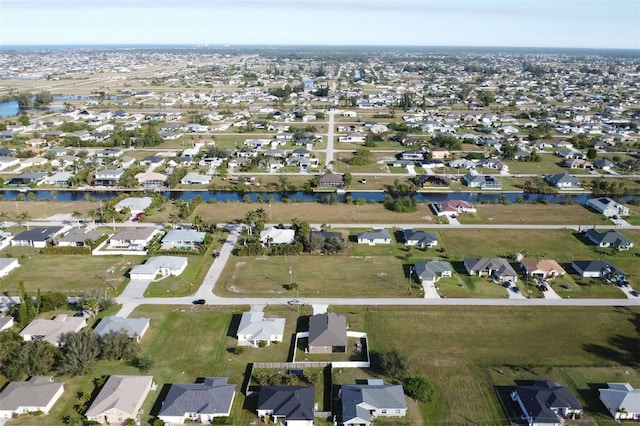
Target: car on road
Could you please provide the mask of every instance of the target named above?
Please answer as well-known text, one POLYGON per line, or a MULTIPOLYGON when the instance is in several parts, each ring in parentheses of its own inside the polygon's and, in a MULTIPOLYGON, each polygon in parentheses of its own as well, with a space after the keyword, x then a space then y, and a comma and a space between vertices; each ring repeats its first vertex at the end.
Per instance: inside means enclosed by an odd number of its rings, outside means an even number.
POLYGON ((287 302, 290 305, 298 305, 302 303, 297 299, 292 299, 287 302))
POLYGON ((195 305, 204 305, 206 304, 206 300, 204 299, 197 299, 192 302, 195 305))
POLYGON ((363 178, 359 180, 360 183, 365 184, 367 183, 367 180, 363 178))

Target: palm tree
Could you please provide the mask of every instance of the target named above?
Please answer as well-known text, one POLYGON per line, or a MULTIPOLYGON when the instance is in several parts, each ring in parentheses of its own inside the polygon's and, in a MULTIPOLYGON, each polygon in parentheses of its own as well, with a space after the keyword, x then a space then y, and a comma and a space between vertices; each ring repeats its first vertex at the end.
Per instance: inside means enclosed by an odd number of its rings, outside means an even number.
POLYGON ((89 312, 90 312, 92 317, 96 315, 100 311, 101 307, 99 302, 96 298, 90 297, 85 300, 85 301, 83 305, 83 309, 89 312))
POLYGON ((78 225, 79 227, 80 218, 82 218, 83 214, 79 211, 76 210, 72 212, 71 216, 76 219, 78 225))
POLYGON ((28 220, 30 217, 29 213, 26 211, 24 211, 16 215, 16 219, 19 225, 25 224, 26 223, 27 230, 29 230, 29 227, 28 220))
POLYGON ((0 214, 0 222, 2 222, 2 225, 0 226, 4 226, 5 224, 4 222, 7 220, 8 216, 9 216, 7 212, 1 211, 0 214))

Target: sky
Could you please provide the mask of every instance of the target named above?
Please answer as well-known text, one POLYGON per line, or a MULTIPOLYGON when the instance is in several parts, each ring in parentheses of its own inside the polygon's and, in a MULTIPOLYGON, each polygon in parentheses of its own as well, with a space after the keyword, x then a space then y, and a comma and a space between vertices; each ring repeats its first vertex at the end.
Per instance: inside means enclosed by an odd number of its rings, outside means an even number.
POLYGON ((640 49, 640 0, 0 0, 0 45, 118 44, 301 45, 378 45, 443 46, 547 47, 640 49))

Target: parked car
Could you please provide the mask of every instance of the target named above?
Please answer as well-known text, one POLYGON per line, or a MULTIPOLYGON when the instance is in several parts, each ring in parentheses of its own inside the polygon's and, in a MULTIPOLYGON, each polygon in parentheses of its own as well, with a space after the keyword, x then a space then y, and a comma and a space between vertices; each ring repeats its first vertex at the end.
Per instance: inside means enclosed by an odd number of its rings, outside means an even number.
POLYGON ((634 290, 632 290, 628 293, 630 294, 635 297, 636 297, 640 296, 640 292, 639 294, 638 291, 634 290))
POLYGON ((298 305, 302 303, 297 299, 292 299, 287 302, 290 305, 298 305))
POLYGON ((206 304, 206 300, 204 299, 197 299, 192 302, 195 305, 202 305, 206 304))
POLYGON ((220 253, 216 251, 213 256, 214 258, 218 258, 220 257, 220 253))

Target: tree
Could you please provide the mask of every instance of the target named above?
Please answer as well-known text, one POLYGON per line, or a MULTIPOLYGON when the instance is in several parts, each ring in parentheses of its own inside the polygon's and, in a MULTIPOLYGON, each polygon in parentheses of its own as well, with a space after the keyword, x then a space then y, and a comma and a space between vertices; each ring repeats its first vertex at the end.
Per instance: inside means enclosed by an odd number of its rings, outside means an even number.
POLYGON ((135 357, 132 361, 132 365, 137 368, 140 372, 144 374, 148 372, 153 368, 154 364, 154 360, 152 357, 145 355, 141 355, 135 357))
POLYGON ((89 298, 86 298, 82 306, 84 310, 88 311, 91 315, 92 317, 96 315, 100 311, 101 307, 99 302, 96 298, 92 297, 87 297, 89 298))
POLYGON ((110 333, 104 336, 100 340, 100 358, 112 360, 113 359, 130 361, 135 357, 139 349, 139 346, 135 340, 129 337, 125 331, 121 331, 117 333, 110 333))
POLYGON ((352 176, 350 172, 345 172, 343 176, 343 178, 344 186, 347 187, 351 185, 352 181, 352 176))
POLYGON ((412 398, 422 403, 429 402, 433 400, 435 393, 435 389, 433 385, 427 380, 421 376, 413 376, 406 379, 404 383, 404 389, 407 394, 412 398))
POLYGON ((407 356, 395 349, 393 349, 381 355, 380 364, 383 374, 391 378, 401 379, 408 376, 409 370, 409 361, 407 356))
POLYGON ((62 348, 62 353, 58 367, 60 373, 73 376, 87 374, 93 367, 100 353, 100 346, 96 333, 91 329, 86 328, 76 333, 69 333, 64 336, 64 344, 62 348))
POLYGON ((594 148, 589 148, 587 151, 586 155, 589 160, 595 160, 597 157, 597 150, 594 148))

